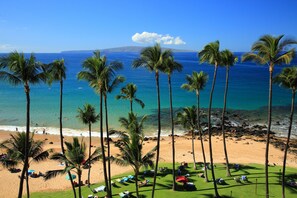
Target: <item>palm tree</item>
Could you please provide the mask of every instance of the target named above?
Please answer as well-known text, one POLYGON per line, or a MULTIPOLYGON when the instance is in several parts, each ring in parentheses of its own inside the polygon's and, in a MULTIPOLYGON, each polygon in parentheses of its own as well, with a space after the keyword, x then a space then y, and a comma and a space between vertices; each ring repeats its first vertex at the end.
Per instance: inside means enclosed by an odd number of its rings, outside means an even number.
POLYGON ((294 112, 295 98, 297 87, 297 66, 293 66, 295 67, 288 67, 283 69, 280 74, 277 75, 273 80, 274 83, 276 83, 285 88, 290 89, 292 90, 291 109, 290 117, 290 121, 288 131, 288 135, 285 149, 284 154, 283 166, 282 177, 282 197, 285 198, 285 175, 286 165, 287 153, 289 146, 290 139, 292 126, 294 112))
POLYGON ((122 99, 129 100, 130 104, 130 112, 133 112, 133 101, 134 101, 139 104, 143 109, 145 105, 142 100, 141 100, 136 97, 137 87, 136 85, 132 83, 128 83, 126 86, 121 89, 121 94, 116 96, 116 99, 122 99))
POLYGON ((116 132, 119 136, 122 144, 115 144, 116 147, 119 148, 120 152, 121 153, 111 159, 119 165, 124 166, 130 165, 133 168, 135 176, 135 181, 136 191, 137 197, 139 197, 138 184, 138 179, 139 171, 142 166, 148 167, 153 167, 153 159, 155 155, 156 147, 155 147, 145 155, 142 155, 143 141, 144 136, 143 131, 143 124, 147 116, 143 116, 139 121, 134 113, 129 113, 128 119, 121 117, 119 121, 123 127, 128 131, 124 132, 116 132))
POLYGON ((103 133, 103 102, 104 82, 103 80, 107 74, 113 70, 110 71, 111 68, 108 68, 103 64, 105 57, 100 57, 100 51, 95 51, 93 56, 86 59, 83 63, 83 68, 84 70, 79 72, 77 76, 79 80, 85 80, 89 82, 89 86, 93 88, 100 96, 100 139, 102 156, 103 170, 106 189, 107 193, 107 197, 110 197, 109 185, 108 180, 107 173, 106 160, 104 144, 103 133))
POLYGON ((15 86, 23 84, 26 96, 26 102, 27 100, 26 109, 26 130, 25 153, 25 159, 23 169, 21 175, 18 196, 20 198, 22 197, 23 187, 23 181, 25 177, 25 173, 27 174, 26 178, 27 188, 27 197, 30 197, 29 193, 28 178, 28 170, 27 172, 28 166, 29 139, 30 127, 30 84, 37 84, 41 82, 46 80, 46 74, 45 70, 43 66, 40 62, 37 62, 33 52, 28 59, 26 59, 24 53, 18 53, 16 50, 8 55, 8 57, 5 57, 0 60, 2 67, 6 67, 7 70, 0 71, 0 79, 7 81, 11 84, 15 86))
MULTIPOLYGON (((111 180, 111 174, 110 155, 110 145, 109 136, 108 117, 108 112, 107 97, 108 93, 111 93, 120 83, 124 82, 125 78, 122 76, 115 76, 114 72, 110 72, 105 76, 104 82, 104 90, 103 95, 104 93, 105 114, 106 127, 107 141, 107 149, 108 169, 108 174, 110 190, 110 195, 112 195, 111 180)), ((122 68, 122 63, 114 61, 109 64, 111 65, 105 66, 111 68, 116 68, 117 70, 122 68)))
POLYGON ((177 123, 180 124, 186 129, 190 130, 190 131, 192 135, 192 151, 194 166, 196 170, 195 164, 196 164, 194 148, 194 134, 196 129, 198 128, 197 124, 197 113, 196 115, 197 108, 194 106, 190 107, 183 108, 182 112, 178 112, 177 115, 177 123))
POLYGON ((202 151, 203 160, 204 164, 204 171, 205 181, 208 182, 207 168, 206 163, 205 153, 204 148, 202 135, 200 123, 200 91, 204 89, 208 80, 208 75, 202 71, 201 71, 198 73, 194 71, 192 74, 192 77, 191 75, 187 75, 186 78, 187 83, 184 84, 180 87, 188 91, 194 91, 196 92, 197 104, 197 124, 200 140, 202 151))
MULTIPOLYGON (((63 141, 63 97, 63 85, 64 81, 66 78, 66 69, 64 59, 60 59, 62 60, 55 60, 51 63, 49 64, 48 73, 48 83, 51 85, 54 81, 58 81, 60 84, 60 107, 59 116, 60 134, 60 141, 62 153, 66 152, 65 151, 63 141)), ((74 197, 76 197, 75 188, 72 178, 70 176, 70 171, 68 174, 70 178, 70 180, 74 194, 74 197)))
MULTIPOLYGON (((89 151, 88 158, 90 158, 91 154, 92 141, 91 140, 92 134, 91 136, 92 128, 92 124, 96 123, 99 119, 99 115, 97 113, 96 115, 95 109, 92 105, 88 104, 85 104, 83 107, 83 108, 84 109, 78 108, 78 114, 77 116, 82 123, 88 125, 89 131, 89 151)), ((88 187, 91 183, 90 178, 91 165, 89 161, 88 168, 88 187)), ((70 177, 71 179, 71 176, 70 177)))
POLYGON ((180 63, 176 62, 172 56, 169 56, 165 61, 164 66, 162 70, 168 75, 169 96, 170 106, 171 127, 172 131, 171 133, 172 139, 172 153, 173 171, 172 169, 173 177, 173 188, 171 189, 175 190, 176 189, 175 174, 175 153, 174 134, 174 126, 173 115, 172 99, 172 95, 171 76, 174 71, 182 72, 182 66, 180 63))
MULTIPOLYGON (((17 165, 20 163, 24 165, 26 162, 26 156, 25 158, 26 152, 25 146, 26 138, 26 133, 22 132, 23 133, 10 134, 10 138, 0 143, 0 148, 6 151, 7 155, 7 157, 1 161, 5 167, 9 168, 17 165)), ((34 137, 34 134, 32 133, 29 138, 28 149, 28 155, 27 153, 28 159, 28 163, 27 167, 30 167, 29 166, 32 161, 37 162, 43 161, 44 160, 48 158, 50 150, 45 150, 44 152, 43 147, 46 141, 41 141, 39 140, 35 141, 33 137, 34 137)), ((27 186, 29 186, 29 183, 27 183, 27 186)), ((28 182, 28 180, 25 181, 28 182)))
POLYGON ((162 52, 160 45, 161 44, 157 44, 152 47, 148 47, 146 48, 141 51, 140 58, 134 60, 133 65, 134 68, 143 67, 147 69, 148 71, 153 72, 155 73, 156 87, 157 91, 158 121, 158 125, 157 146, 156 161, 155 166, 154 177, 152 193, 152 198, 154 197, 155 187, 156 183, 156 179, 158 168, 159 157, 160 151, 160 147, 161 125, 160 98, 159 77, 159 70, 162 69, 162 66, 167 58, 173 54, 170 50, 166 50, 162 52))
POLYGON ((46 172, 45 176, 45 180, 47 180, 55 177, 58 175, 62 175, 72 170, 73 171, 77 174, 78 178, 79 194, 79 198, 82 198, 81 191, 81 184, 82 168, 87 164, 94 163, 94 162, 99 160, 102 156, 101 152, 100 151, 98 147, 94 152, 90 157, 90 158, 86 159, 86 154, 85 152, 86 148, 85 143, 81 142, 80 144, 77 137, 73 137, 73 141, 72 143, 68 142, 65 142, 66 148, 65 154, 61 153, 54 153, 50 158, 50 159, 58 161, 62 163, 68 163, 68 168, 66 165, 64 169, 56 170, 51 170, 46 172))
POLYGON ((213 183, 214 183, 215 197, 220 197, 219 192, 218 194, 217 186, 215 180, 215 176, 213 164, 212 147, 211 134, 212 136, 211 127, 211 114, 212 102, 213 94, 215 86, 217 71, 218 65, 220 64, 221 60, 221 55, 219 49, 220 44, 219 41, 215 41, 210 43, 205 46, 203 50, 198 53, 200 61, 200 63, 204 63, 205 62, 215 66, 213 79, 212 86, 210 94, 209 106, 208 111, 208 128, 209 144, 210 160, 211 168, 213 183))
POLYGON ((229 77, 229 71, 230 67, 234 65, 236 63, 237 59, 237 57, 235 57, 231 51, 227 50, 223 50, 221 53, 221 64, 226 67, 226 80, 224 96, 224 104, 222 112, 222 129, 223 139, 224 151, 226 162, 226 174, 227 176, 231 176, 231 173, 229 167, 229 162, 228 158, 225 134, 224 126, 225 120, 225 116, 227 100, 228 87, 229 77))
POLYGON ((247 53, 242 56, 242 62, 247 61, 253 61, 259 64, 264 65, 269 65, 269 85, 268 108, 268 117, 267 136, 266 140, 265 161, 265 169, 266 197, 269 198, 269 191, 268 170, 269 145, 270 139, 271 119, 272 97, 272 78, 275 65, 290 64, 291 61, 295 54, 295 49, 286 50, 291 45, 297 43, 294 39, 282 39, 284 35, 276 36, 276 37, 269 35, 263 35, 258 41, 254 43, 251 49, 251 52, 247 53))

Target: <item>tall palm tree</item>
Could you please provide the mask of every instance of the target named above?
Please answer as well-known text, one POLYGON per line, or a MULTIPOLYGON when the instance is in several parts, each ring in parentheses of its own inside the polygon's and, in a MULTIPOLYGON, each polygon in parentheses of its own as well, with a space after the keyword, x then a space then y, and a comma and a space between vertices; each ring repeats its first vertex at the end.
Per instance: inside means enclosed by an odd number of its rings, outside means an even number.
POLYGON ((264 35, 257 41, 252 45, 251 52, 247 53, 242 56, 242 62, 247 61, 253 61, 259 64, 264 65, 269 65, 269 85, 268 108, 268 118, 267 135, 266 139, 265 160, 265 169, 266 197, 269 198, 269 192, 268 169, 268 164, 270 135, 271 123, 271 119, 272 97, 272 80, 274 68, 275 65, 290 64, 291 61, 295 54, 294 48, 288 50, 288 47, 293 44, 297 44, 296 40, 290 39, 283 39, 284 34, 276 37, 269 35, 264 35))
MULTIPOLYGON (((114 72, 109 72, 105 77, 105 78, 101 80, 104 80, 104 89, 103 93, 104 97, 105 113, 106 128, 107 140, 107 149, 108 169, 108 174, 110 190, 110 195, 112 195, 111 180, 111 173, 110 154, 110 146, 109 135, 108 116, 108 110, 107 99, 108 93, 111 93, 120 83, 124 82, 125 78, 122 76, 115 76, 114 72)), ((115 62, 111 62, 110 65, 106 65, 106 67, 112 68, 116 68, 117 70, 122 68, 122 63, 114 61, 115 62)))
POLYGON ((154 177, 152 193, 152 198, 154 197, 155 188, 156 184, 156 178, 158 169, 158 165, 160 152, 160 143, 161 129, 161 125, 160 98, 159 77, 159 72, 163 65, 165 60, 170 56, 172 56, 172 52, 169 50, 162 51, 160 45, 161 44, 157 44, 152 47, 148 47, 142 50, 140 54, 140 58, 134 60, 133 65, 134 68, 143 67, 147 69, 148 71, 156 73, 155 74, 156 86, 157 91, 157 95, 158 117, 158 125, 157 146, 156 161, 155 166, 154 177))
POLYGON ((171 77, 173 72, 176 71, 181 72, 182 70, 182 65, 174 60, 173 56, 171 56, 166 59, 162 69, 168 76, 169 95, 170 107, 171 126, 172 145, 172 153, 173 171, 172 169, 173 177, 173 188, 171 189, 175 190, 176 189, 175 174, 175 151, 174 132, 174 125, 173 116, 174 118, 173 111, 172 98, 172 94, 171 77))
POLYGON ((79 80, 85 80, 89 82, 89 86, 93 88, 100 96, 100 140, 102 156, 103 170, 106 189, 107 193, 107 197, 108 197, 112 196, 110 195, 109 184, 107 174, 106 160, 103 135, 103 103, 104 81, 105 77, 109 72, 113 72, 112 68, 105 67, 103 63, 105 58, 107 57, 100 57, 100 51, 95 51, 93 56, 88 58, 87 59, 83 61, 83 71, 80 71, 77 76, 79 80))
MULTIPOLYGON (((26 160, 25 154, 26 154, 25 144, 26 140, 26 133, 21 132, 23 133, 18 133, 14 135, 10 134, 11 138, 6 140, 1 143, 0 144, 0 148, 4 149, 7 153, 7 157, 0 162, 7 168, 13 167, 19 164, 20 163, 24 165, 26 160)), ((50 150, 43 151, 44 141, 35 141, 33 138, 34 134, 30 134, 28 146, 28 168, 32 161, 37 162, 43 161, 47 158, 48 158, 50 150)), ((30 181, 26 180, 27 192, 28 195, 30 195, 29 190, 29 182, 30 181)), ((28 177, 28 174, 25 176, 28 177)))
POLYGON ((222 129, 223 139, 224 151, 226 162, 226 174, 227 176, 231 176, 231 173, 229 167, 229 163, 227 150, 225 134, 224 126, 225 122, 225 116, 227 100, 228 87, 229 79, 229 71, 231 66, 232 66, 236 63, 237 59, 232 52, 226 49, 221 52, 221 64, 226 67, 226 79, 224 97, 224 104, 222 112, 222 129))
POLYGON ((291 89, 292 92, 291 105, 290 121, 289 124, 287 140, 286 145, 284 152, 283 168, 282 175, 282 197, 285 198, 285 175, 286 165, 287 153, 289 146, 290 139, 292 126, 294 112, 295 98, 297 87, 297 66, 293 66, 295 67, 288 67, 283 69, 280 74, 277 75, 273 80, 273 82, 278 84, 283 87, 289 89, 291 89))
POLYGON ((115 157, 111 159, 119 165, 126 166, 130 165, 133 168, 135 176, 136 195, 139 197, 138 184, 138 179, 139 171, 142 166, 148 167, 148 166, 152 168, 154 164, 153 159, 155 155, 156 147, 155 147, 150 151, 144 155, 142 154, 143 142, 144 135, 143 132, 143 124, 147 116, 143 116, 139 121, 134 113, 129 113, 128 119, 121 117, 119 121, 123 127, 128 131, 124 132, 116 132, 119 136, 122 144, 116 144, 114 145, 120 149, 120 154, 115 157))
POLYGON ((211 114, 212 102, 213 94, 215 86, 217 71, 219 65, 221 61, 221 55, 219 49, 220 45, 219 41, 215 41, 210 43, 205 46, 203 50, 198 53, 200 61, 200 63, 205 63, 205 62, 215 66, 213 79, 212 86, 210 94, 209 106, 208 111, 208 130, 209 142, 210 160, 212 177, 214 185, 215 195, 215 197, 220 197, 220 196, 217 189, 217 185, 215 181, 215 176, 213 162, 212 147, 211 134, 212 136, 211 127, 211 114))
POLYGON ((26 173, 27 193, 27 197, 30 197, 29 191, 28 180, 28 160, 29 144, 30 122, 30 84, 37 84, 41 82, 46 80, 46 73, 42 63, 36 61, 36 58, 33 53, 32 53, 28 59, 25 57, 24 53, 18 53, 16 50, 8 55, 8 57, 5 57, 0 60, 2 66, 7 68, 4 70, 0 71, 0 79, 6 81, 15 86, 23 84, 25 92, 27 104, 26 105, 26 130, 25 153, 25 159, 23 169, 21 174, 20 181, 18 197, 21 198, 23 191, 23 182, 26 173))
POLYGON ((85 143, 82 142, 80 143, 77 137, 73 137, 73 141, 72 143, 68 142, 65 142, 66 148, 67 148, 65 154, 61 153, 54 153, 50 158, 50 159, 55 160, 61 162, 67 163, 70 166, 65 166, 65 168, 64 169, 54 170, 47 171, 45 175, 45 180, 47 180, 55 177, 58 175, 62 175, 68 172, 69 171, 73 171, 77 174, 78 178, 79 194, 79 198, 82 198, 81 189, 81 185, 82 168, 87 164, 93 163, 98 160, 101 159, 102 155, 99 148, 96 149, 90 157, 90 158, 86 159, 86 154, 85 152, 86 148, 85 143))
POLYGON ((187 83, 184 84, 180 87, 188 91, 195 91, 196 95, 197 103, 197 124, 200 140, 202 151, 203 160, 204 164, 204 171, 205 181, 208 182, 208 178, 206 162, 205 153, 204 149, 202 133, 200 123, 200 91, 204 89, 208 80, 208 75, 202 71, 201 71, 198 73, 194 71, 192 74, 192 77, 191 75, 187 75, 186 78, 187 83))
MULTIPOLYGON (((58 81, 60 84, 60 100, 59 115, 60 135, 60 140, 61 150, 63 154, 65 152, 63 140, 63 96, 63 85, 64 81, 66 78, 66 69, 64 59, 59 59, 61 60, 55 60, 51 63, 49 65, 48 71, 48 83, 51 85, 54 81, 58 81)), ((67 174, 69 175, 71 184, 73 189, 74 195, 74 197, 76 197, 75 188, 72 178, 70 176, 70 172, 67 174)), ((66 166, 68 165, 66 164, 65 164, 66 166)))
POLYGON ((134 101, 139 104, 143 109, 145 105, 142 100, 141 100, 136 97, 137 87, 136 85, 132 83, 128 83, 126 86, 121 89, 121 94, 116 96, 116 99, 122 99, 129 100, 130 104, 130 112, 133 112, 133 101, 134 101))
MULTIPOLYGON (((99 115, 95 113, 95 107, 89 104, 85 104, 82 109, 80 108, 78 108, 78 114, 77 116, 82 123, 88 125, 89 131, 89 149, 88 158, 90 158, 91 154, 92 140, 91 142, 92 133, 91 135, 92 129, 92 124, 96 123, 99 119, 99 115)), ((91 166, 90 162, 89 161, 88 168, 88 186, 89 186, 91 182, 90 178, 91 166)), ((71 176, 70 177, 71 179, 71 176)))
MULTIPOLYGON (((197 108, 194 106, 190 107, 183 108, 183 110, 182 112, 178 112, 177 117, 177 123, 180 124, 186 129, 190 130, 190 131, 192 135, 192 152, 194 165, 195 167, 196 162, 195 158, 194 139, 194 134, 196 129, 198 128, 197 123, 197 116, 196 111, 197 113, 197 108)), ((196 170, 196 167, 195 168, 196 170)))

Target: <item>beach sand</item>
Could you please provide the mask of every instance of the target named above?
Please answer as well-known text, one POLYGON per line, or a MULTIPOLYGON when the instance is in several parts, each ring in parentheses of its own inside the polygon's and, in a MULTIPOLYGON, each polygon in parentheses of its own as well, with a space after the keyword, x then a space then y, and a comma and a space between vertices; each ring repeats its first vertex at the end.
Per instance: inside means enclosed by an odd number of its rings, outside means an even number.
MULTIPOLYGON (((253 163, 264 164, 264 160, 265 142, 257 142, 255 137, 243 137, 239 139, 233 138, 227 138, 227 145, 230 163, 243 163, 241 164, 253 163)), ((44 181, 42 177, 29 179, 30 185, 30 192, 43 191, 53 191, 67 189, 71 188, 70 182, 65 179, 65 175, 46 181, 44 181)), ((19 177, 20 173, 11 173, 6 169, 1 166, 0 169, 0 197, 17 197, 19 182, 19 177)), ((180 136, 176 138, 176 162, 192 162, 191 145, 191 138, 188 136, 180 136)), ((213 136, 212 140, 213 144, 213 155, 214 163, 225 163, 224 158, 222 136, 213 136)), ((62 169, 62 167, 57 161, 48 160, 38 163, 32 162, 29 169, 44 173, 48 170, 62 169)), ((171 137, 162 137, 161 143, 160 162, 172 162, 171 141, 171 137)), ((45 149, 53 149, 57 152, 60 152, 60 147, 59 136, 55 135, 35 135, 34 138, 42 140, 46 139, 45 149), (51 141, 54 144, 50 144, 51 141)), ((92 166, 91 177, 91 182, 93 183, 103 181, 102 161, 96 163, 92 166)), ((283 156, 283 152, 282 150, 274 148, 271 144, 269 160, 270 164, 282 165, 283 156)), ((133 170, 129 167, 120 167, 112 163, 112 175, 116 175, 133 170)), ((197 138, 195 141, 195 147, 196 161, 201 162, 202 158, 200 142, 197 138)), ((289 153, 287 163, 288 166, 297 168, 297 156, 289 153)), ((156 145, 156 141, 152 140, 144 141, 144 153, 156 145)), ((11 132, 0 131, 0 141, 8 139, 11 132)), ((204 144, 207 160, 209 162, 209 156, 208 141, 206 137, 204 140, 204 144)), ((99 137, 92 139, 94 148, 99 146, 99 137)), ((87 170, 83 170, 82 179, 84 182, 87 178, 87 170)), ((119 151, 112 145, 111 152, 113 156, 119 151)), ((87 146, 88 144, 88 137, 80 137, 83 138, 87 146)), ((71 141, 72 137, 65 136, 66 141, 71 141)), ((24 186, 24 194, 25 192, 25 184, 24 186)))

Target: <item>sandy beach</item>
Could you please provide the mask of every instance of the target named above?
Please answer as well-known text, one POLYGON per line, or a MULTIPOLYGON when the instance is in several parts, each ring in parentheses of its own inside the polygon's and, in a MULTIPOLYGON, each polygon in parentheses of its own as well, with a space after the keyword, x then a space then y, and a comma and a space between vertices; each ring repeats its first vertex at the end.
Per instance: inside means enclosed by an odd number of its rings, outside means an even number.
MULTIPOLYGON (((258 142, 256 137, 248 137, 246 136, 239 139, 233 138, 228 138, 227 140, 229 159, 230 163, 243 163, 241 164, 254 163, 263 164, 264 160, 265 142, 258 142)), ((65 176, 59 176, 54 179, 44 181, 42 177, 29 179, 30 183, 30 192, 43 191, 53 191, 66 189, 71 187, 69 181, 65 179, 65 176)), ((0 181, 0 197, 16 197, 18 192, 19 178, 20 173, 11 173, 6 169, 1 166, 0 169, 0 177, 2 178, 0 181)), ((176 138, 176 158, 177 162, 192 162, 191 145, 191 138, 188 136, 180 136, 176 138)), ((48 170, 62 169, 61 165, 57 162, 49 160, 38 163, 31 162, 30 169, 44 173, 48 170)), ((224 159, 222 137, 220 136, 213 136, 213 157, 215 163, 223 163, 224 159)), ((171 137, 162 137, 161 145, 160 162, 171 162, 172 158, 171 147, 171 137)), ((45 149, 53 149, 57 152, 60 152, 59 136, 55 135, 35 135, 34 138, 42 140, 46 139, 45 149)), ((270 148, 270 152, 269 161, 271 164, 282 165, 283 155, 283 151, 280 150, 271 145, 270 148)), ((91 181, 93 183, 103 181, 102 162, 98 162, 93 165, 91 181)), ((131 171, 131 167, 119 167, 112 163, 112 175, 117 175, 124 172, 131 171)), ((195 143, 196 160, 201 163, 202 159, 200 142, 196 138, 195 143)), ((291 167, 297 167, 297 156, 289 153, 288 156, 287 165, 291 167)), ((144 142, 144 153, 156 145, 156 141, 152 140, 149 140, 144 142)), ((12 132, 0 131, 0 141, 7 139, 12 132)), ((207 159, 209 162, 209 156, 208 141, 205 137, 204 142, 207 159)), ((93 144, 94 148, 99 146, 99 138, 93 138, 93 144)), ((87 170, 84 170, 82 178, 83 182, 87 179, 87 170)), ((119 151, 112 145, 111 153, 114 155, 119 151)), ((86 143, 88 145, 88 137, 82 137, 86 143)), ((66 141, 71 141, 72 137, 66 136, 66 141)), ((5 151, 1 151, 2 154, 5 151)))

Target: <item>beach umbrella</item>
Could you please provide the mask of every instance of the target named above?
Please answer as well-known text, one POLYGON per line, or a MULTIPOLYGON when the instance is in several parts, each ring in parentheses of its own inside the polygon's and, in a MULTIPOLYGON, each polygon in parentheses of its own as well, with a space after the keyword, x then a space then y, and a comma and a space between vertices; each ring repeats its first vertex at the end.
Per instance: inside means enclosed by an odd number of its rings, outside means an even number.
POLYGON ((34 173, 36 171, 34 170, 28 170, 28 175, 30 175, 34 173))
POLYGON ((188 178, 184 176, 177 176, 176 178, 176 182, 179 182, 184 183, 188 182, 188 178))
MULTIPOLYGON (((72 174, 71 174, 71 178, 74 179, 76 178, 76 175, 72 174)), ((70 180, 69 175, 66 175, 66 179, 69 180, 70 180)))

